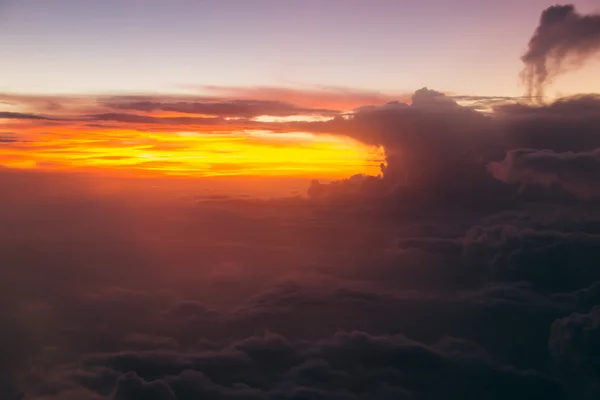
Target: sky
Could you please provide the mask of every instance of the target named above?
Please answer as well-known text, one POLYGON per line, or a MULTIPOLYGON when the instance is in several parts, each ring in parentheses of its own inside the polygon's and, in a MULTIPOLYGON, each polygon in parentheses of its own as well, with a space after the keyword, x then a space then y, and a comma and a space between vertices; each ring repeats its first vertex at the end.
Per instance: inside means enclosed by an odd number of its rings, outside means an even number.
MULTIPOLYGON (((0 91, 24 93, 176 92, 203 85, 251 86, 327 85, 394 93, 411 92, 423 86, 460 94, 516 96, 522 92, 518 78, 520 67, 519 57, 525 50, 524 38, 530 36, 542 9, 555 3, 546 0, 518 1, 457 0, 453 2, 430 0, 416 2, 397 0, 258 0, 254 1, 184 0, 110 0, 99 2, 68 0, 3 0, 0 6, 0 70, 5 78, 0 83, 0 91)), ((600 90, 592 76, 597 63, 554 89, 559 92, 577 93, 583 90, 600 90)), ((596 0, 574 1, 580 12, 598 11, 599 6, 596 0)))
POLYGON ((0 2, 0 400, 530 400, 590 400, 600 398, 600 85, 596 76, 600 54, 600 3, 593 1, 554 5, 544 1, 224 1, 4 1, 0 2))

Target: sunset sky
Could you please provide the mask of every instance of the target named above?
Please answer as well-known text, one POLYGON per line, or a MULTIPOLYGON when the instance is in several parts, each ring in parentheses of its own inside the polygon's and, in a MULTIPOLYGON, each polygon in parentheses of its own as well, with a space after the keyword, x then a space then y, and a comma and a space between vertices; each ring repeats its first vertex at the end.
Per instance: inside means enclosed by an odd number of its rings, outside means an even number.
POLYGON ((600 1, 585 0, 559 5, 543 0, 0 0, 0 400, 598 400, 600 389, 600 1))
MULTIPOLYGON (((189 1, 127 0, 92 2, 73 0, 5 0, 0 5, 0 119, 2 126, 0 164, 12 168, 63 169, 141 175, 226 176, 286 176, 329 179, 345 177, 357 173, 377 175, 384 157, 381 143, 365 143, 315 130, 297 122, 323 121, 367 105, 379 105, 392 101, 409 102, 413 91, 424 86, 455 96, 520 96, 524 94, 520 60, 539 17, 539 10, 551 4, 547 1, 460 1, 327 0, 189 1)), ((600 60, 591 60, 582 68, 557 80, 546 92, 549 97, 600 91, 600 80, 594 79, 600 60)), ((579 13, 593 12, 600 6, 593 0, 576 2, 579 13)))
MULTIPOLYGON (((460 94, 514 96, 523 93, 517 76, 521 68, 519 59, 543 9, 555 3, 548 0, 517 1, 443 0, 408 1, 396 0, 238 0, 108 0, 96 2, 73 0, 3 0, 0 4, 0 70, 5 77, 0 84, 0 91, 45 94, 68 93, 191 93, 205 85, 253 87, 262 86, 295 86, 309 88, 314 85, 334 86, 395 94, 408 93, 423 86, 460 94)), ((571 93, 600 89, 600 82, 590 82, 596 64, 557 85, 554 90, 571 93)), ((600 6, 596 0, 573 1, 581 13, 598 11, 600 6)))

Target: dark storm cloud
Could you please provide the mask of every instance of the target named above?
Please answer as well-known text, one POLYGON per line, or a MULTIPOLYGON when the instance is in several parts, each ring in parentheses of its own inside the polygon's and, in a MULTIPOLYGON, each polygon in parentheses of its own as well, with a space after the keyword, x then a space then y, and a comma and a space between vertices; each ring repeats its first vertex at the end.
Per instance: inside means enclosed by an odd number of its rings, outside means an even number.
POLYGON ((411 105, 395 102, 380 106, 361 107, 347 118, 337 118, 329 122, 298 124, 310 129, 347 135, 366 143, 383 146, 386 154, 386 165, 382 167, 383 178, 393 190, 397 186, 410 187, 412 193, 420 193, 425 197, 429 196, 434 197, 442 193, 448 195, 465 193, 488 180, 482 161, 493 158, 497 153, 502 151, 499 133, 489 117, 466 107, 459 106, 453 99, 437 91, 424 88, 414 92, 411 105))
POLYGON ((514 183, 526 185, 531 184, 544 186, 559 185, 569 192, 581 198, 589 198, 600 197, 600 148, 594 151, 573 153, 574 152, 558 153, 548 150, 542 150, 522 149, 509 151, 502 162, 491 163, 489 167, 492 174, 498 179, 507 183, 514 183))
MULTIPOLYGON (((217 319, 201 305, 188 302, 175 305, 167 315, 160 311, 165 299, 160 296, 135 294, 151 301, 146 308, 122 312, 123 323, 112 325, 117 309, 100 312, 88 309, 92 321, 97 318, 103 327, 169 331, 180 338, 184 330, 206 337, 206 327, 222 325, 211 337, 215 341, 197 341, 193 347, 182 347, 182 339, 148 339, 133 334, 136 341, 115 342, 113 351, 108 350, 83 358, 83 370, 73 370, 62 378, 62 388, 82 387, 102 395, 114 394, 114 398, 130 398, 157 393, 177 399, 186 399, 201 395, 237 398, 246 395, 252 398, 295 398, 298 389, 334 398, 342 394, 348 398, 381 398, 384 388, 394 398, 401 393, 409 398, 424 396, 454 398, 505 397, 527 398, 533 393, 548 392, 549 398, 563 398, 558 381, 547 372, 536 372, 530 368, 542 361, 552 321, 568 315, 574 295, 562 296, 559 301, 533 292, 526 286, 497 286, 458 295, 428 295, 421 293, 386 295, 342 288, 333 292, 288 283, 260 295, 234 314, 217 319), (284 336, 273 334, 251 336, 241 340, 223 339, 232 333, 243 338, 245 333, 268 330, 278 332, 284 329, 284 336), (423 344, 402 336, 385 334, 385 330, 429 338, 431 344, 423 344), (370 329, 371 333, 334 333, 352 324, 370 329), (422 320, 424 315, 437 315, 424 326, 422 320), (460 334, 465 339, 443 338, 447 334, 460 334), (167 316, 172 323, 160 322, 160 314, 167 316), (512 367, 508 361, 522 365, 512 367), (174 324, 178 318, 185 324, 174 324), (492 345, 491 354, 485 349, 492 345)), ((112 331, 87 329, 73 337, 105 336, 112 331)))
POLYGON ((530 371, 522 371, 496 363, 475 344, 459 340, 442 342, 429 347, 400 336, 372 336, 365 333, 341 333, 316 341, 291 341, 276 335, 256 337, 233 343, 219 351, 192 353, 185 355, 170 353, 124 353, 104 356, 89 360, 87 365, 110 369, 120 373, 113 399, 149 398, 164 400, 204 397, 226 399, 291 399, 308 398, 331 399, 379 399, 450 398, 475 399, 484 396, 491 398, 528 398, 533 395, 541 395, 548 399, 561 398, 561 389, 557 382, 541 374, 530 371), (495 395, 488 389, 495 386, 495 395))
MULTIPOLYGON (((179 398, 188 398, 172 384, 177 376, 188 372, 203 380, 195 384, 196 390, 217 391, 234 395, 236 390, 252 388, 257 398, 290 396, 301 386, 312 390, 343 391, 349 396, 361 395, 365 398, 379 398, 378 387, 390 385, 406 394, 435 396, 428 382, 443 386, 449 398, 474 398, 494 394, 493 381, 509 385, 500 397, 510 394, 519 398, 519 385, 529 396, 529 390, 543 390, 546 385, 559 391, 555 396, 561 398, 556 380, 530 369, 538 363, 546 345, 551 321, 569 314, 568 295, 556 301, 530 291, 526 286, 498 286, 456 296, 409 293, 393 296, 345 289, 329 293, 326 289, 318 290, 302 284, 294 286, 285 284, 261 295, 244 310, 219 321, 200 305, 187 302, 174 306, 168 321, 160 322, 162 297, 150 294, 142 296, 151 301, 141 316, 137 310, 121 312, 123 322, 114 325, 116 309, 98 313, 96 309, 87 310, 91 321, 98 319, 98 327, 72 333, 74 338, 97 336, 96 355, 83 360, 84 371, 70 371, 71 380, 62 381, 63 388, 78 385, 101 394, 128 393, 133 375, 142 377, 134 386, 136 394, 156 385, 145 385, 158 379, 168 385, 179 398), (113 335, 112 329, 167 331, 181 338, 183 331, 196 332, 196 344, 185 348, 182 339, 147 339, 136 334, 129 340, 113 344, 113 350, 98 346, 113 335), (288 330, 290 335, 250 336, 242 340, 223 339, 227 335, 243 336, 248 332, 266 330, 288 330), (386 335, 384 331, 401 332, 434 340, 427 345, 403 337, 386 335), (334 333, 354 323, 375 333, 334 333), (205 327, 222 325, 211 337, 215 342, 197 340, 207 334, 205 327), (423 315, 437 315, 427 325, 422 324, 423 315), (443 338, 452 332, 471 339, 443 338), (482 386, 471 383, 479 378, 489 382, 482 386), (509 360, 523 365, 517 368, 506 364, 509 360), (324 322, 328 325, 327 330, 316 331, 324 322), (520 336, 510 335, 518 328, 520 336), (493 321, 492 325, 482 324, 485 320, 493 321), (492 345, 492 354, 484 349, 492 345), (199 388, 204 381, 209 388, 199 388), (451 375, 453 386, 446 380, 451 375), (180 318, 183 325, 173 323, 180 318), (233 324, 224 327, 224 320, 233 324), (351 384, 358 379, 362 384, 351 384), (523 338, 528 338, 524 348, 523 338)), ((65 343, 80 344, 67 337, 65 343)), ((90 323, 76 318, 83 327, 90 323)), ((87 353, 83 348, 75 347, 78 353, 87 353)))
POLYGON ((556 321, 552 326, 549 347, 557 367, 573 394, 573 398, 592 399, 600 396, 600 346, 600 307, 596 306, 588 313, 576 313, 556 321))
POLYGON ((213 102, 187 101, 172 102, 166 101, 141 100, 135 101, 125 101, 117 98, 111 101, 104 102, 105 106, 117 109, 142 111, 146 112, 161 111, 229 117, 251 118, 263 115, 276 116, 283 117, 297 115, 335 115, 337 111, 325 109, 316 109, 301 107, 281 101, 271 100, 236 100, 213 102))
POLYGON ((557 5, 548 8, 542 12, 539 24, 533 36, 530 40, 528 50, 522 57, 525 66, 522 75, 527 87, 527 95, 543 96, 545 86, 558 76, 581 65, 600 51, 600 14, 582 15, 576 12, 574 5, 557 5))
MULTIPOLYGON (((465 207, 513 207, 515 201, 530 200, 553 202, 573 201, 575 196, 581 196, 582 183, 591 182, 587 190, 594 194, 594 175, 597 169, 590 156, 600 145, 600 102, 597 95, 583 95, 560 99, 547 105, 532 105, 512 101, 495 107, 493 114, 483 114, 468 107, 459 105, 453 98, 429 89, 422 89, 414 93, 412 104, 394 102, 381 106, 361 107, 345 117, 338 117, 328 122, 294 123, 293 126, 316 132, 346 135, 367 143, 383 146, 387 160, 381 167, 382 177, 357 177, 326 185, 314 181, 308 193, 311 198, 358 197, 396 199, 396 204, 425 206, 440 202, 445 207, 455 204, 465 207), (516 150, 523 149, 548 149, 559 153, 576 152, 571 156, 578 162, 561 163, 563 170, 550 187, 530 184, 525 191, 502 183, 507 181, 496 173, 489 173, 516 150)), ((544 183, 540 179, 529 183, 544 183)))
MULTIPOLYGON (((598 219, 589 218, 586 224, 567 224, 569 217, 563 217, 562 226, 554 223, 545 226, 541 224, 542 220, 525 222, 513 217, 473 227, 465 234, 463 254, 470 264, 487 265, 494 280, 514 282, 527 281, 540 288, 557 292, 565 292, 575 290, 600 279, 600 275, 595 265, 600 256, 600 236, 597 231, 600 226, 598 219)), ((594 207, 587 212, 593 213, 594 207)))
MULTIPOLYGON (((16 352, 10 367, 22 377, 27 399, 153 398, 185 399, 208 395, 223 398, 383 398, 524 398, 547 393, 547 398, 563 398, 561 376, 555 375, 548 343, 552 323, 575 312, 586 312, 600 300, 594 262, 598 257, 599 216, 593 208, 577 210, 552 206, 499 213, 484 218, 454 211, 436 215, 406 217, 401 223, 311 206, 300 199, 260 201, 219 199, 193 206, 170 202, 149 208, 138 200, 128 209, 120 197, 93 198, 49 182, 54 195, 63 190, 75 198, 59 196, 56 202, 50 197, 39 206, 22 192, 0 199, 5 241, 0 252, 15 268, 3 271, 4 294, 26 306, 20 315, 19 329, 39 333, 33 338, 40 349, 16 352), (250 269, 222 264, 223 259, 233 259, 250 269), (23 360, 41 360, 45 363, 29 369, 23 360)), ((6 341, 12 350, 17 342, 6 341)))
POLYGON ((495 113, 504 136, 507 150, 523 148, 529 149, 552 150, 556 152, 581 151, 590 151, 600 147, 600 95, 580 95, 567 98, 559 99, 552 103, 542 106, 522 104, 509 104, 496 107, 495 113))

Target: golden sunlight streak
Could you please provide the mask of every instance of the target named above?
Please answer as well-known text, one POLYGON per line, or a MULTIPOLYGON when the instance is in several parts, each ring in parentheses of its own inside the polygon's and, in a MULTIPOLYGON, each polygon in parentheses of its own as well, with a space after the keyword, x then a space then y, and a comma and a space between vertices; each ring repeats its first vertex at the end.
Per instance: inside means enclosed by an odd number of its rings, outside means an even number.
POLYGON ((383 158, 382 149, 367 146, 347 138, 303 133, 273 133, 269 131, 243 130, 232 132, 201 132, 194 130, 184 130, 177 132, 141 132, 136 130, 92 128, 81 126, 59 127, 61 128, 33 126, 25 123, 20 126, 18 140, 0 145, 0 165, 15 168, 63 169, 70 170, 116 170, 138 174, 196 176, 288 176, 326 178, 337 178, 359 173, 378 174, 380 164, 383 158))

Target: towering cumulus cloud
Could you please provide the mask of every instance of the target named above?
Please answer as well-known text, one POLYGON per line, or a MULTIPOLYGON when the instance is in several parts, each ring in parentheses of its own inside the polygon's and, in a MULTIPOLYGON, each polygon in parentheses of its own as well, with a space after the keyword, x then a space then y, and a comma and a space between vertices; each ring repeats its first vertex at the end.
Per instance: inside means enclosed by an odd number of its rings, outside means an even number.
POLYGON ((582 15, 576 12, 574 5, 558 5, 547 8, 542 14, 539 25, 529 43, 528 51, 521 57, 525 65, 523 72, 523 78, 527 85, 528 96, 544 96, 544 87, 559 75, 581 65, 594 55, 600 53, 600 15, 582 15))

